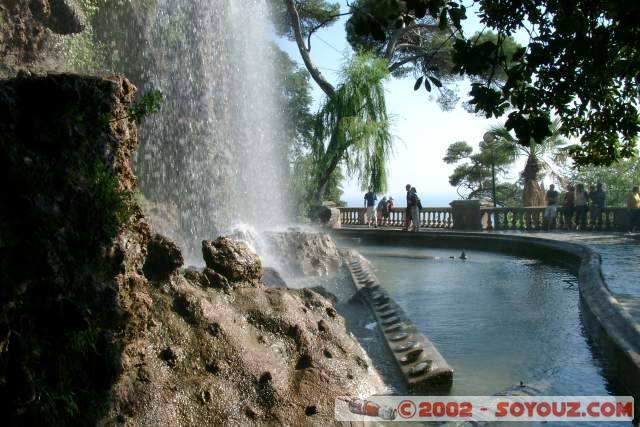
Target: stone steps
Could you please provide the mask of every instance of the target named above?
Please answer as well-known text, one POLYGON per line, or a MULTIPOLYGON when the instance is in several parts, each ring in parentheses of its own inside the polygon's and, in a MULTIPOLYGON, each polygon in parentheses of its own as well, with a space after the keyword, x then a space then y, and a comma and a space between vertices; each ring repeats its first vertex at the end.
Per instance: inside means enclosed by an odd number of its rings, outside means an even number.
POLYGON ((450 390, 453 380, 453 370, 439 352, 431 341, 418 331, 414 324, 388 293, 381 286, 368 261, 354 249, 345 253, 345 260, 357 291, 369 305, 384 335, 387 346, 402 373, 410 391, 415 392, 437 391, 450 390))

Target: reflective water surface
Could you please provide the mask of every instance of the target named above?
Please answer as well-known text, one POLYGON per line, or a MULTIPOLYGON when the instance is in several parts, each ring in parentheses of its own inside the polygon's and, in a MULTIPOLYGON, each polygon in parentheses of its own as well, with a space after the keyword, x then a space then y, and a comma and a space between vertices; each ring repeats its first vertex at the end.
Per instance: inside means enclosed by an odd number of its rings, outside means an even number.
POLYGON ((357 249, 370 260, 380 281, 421 331, 434 343, 455 371, 451 395, 492 395, 516 386, 521 382, 537 389, 544 395, 599 395, 622 394, 607 382, 604 372, 608 362, 595 356, 582 324, 577 280, 575 275, 561 267, 544 264, 537 260, 519 258, 488 252, 466 251, 467 260, 460 260, 460 251, 436 249, 358 245, 357 249))

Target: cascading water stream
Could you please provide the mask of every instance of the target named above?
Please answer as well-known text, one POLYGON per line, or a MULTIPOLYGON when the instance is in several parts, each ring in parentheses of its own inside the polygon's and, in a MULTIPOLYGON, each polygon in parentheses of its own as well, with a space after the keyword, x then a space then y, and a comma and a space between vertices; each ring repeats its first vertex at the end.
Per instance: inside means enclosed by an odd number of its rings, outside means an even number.
POLYGON ((250 224, 259 230, 286 224, 289 218, 286 181, 288 171, 287 148, 277 90, 268 8, 265 0, 158 0, 153 12, 145 15, 144 43, 128 62, 137 73, 133 80, 143 89, 156 88, 161 90, 165 97, 161 111, 150 118, 141 129, 142 142, 136 164, 142 190, 145 196, 163 209, 172 206, 176 213, 173 225, 153 224, 185 247, 187 258, 200 259, 200 242, 204 239, 211 239, 240 223, 250 224))

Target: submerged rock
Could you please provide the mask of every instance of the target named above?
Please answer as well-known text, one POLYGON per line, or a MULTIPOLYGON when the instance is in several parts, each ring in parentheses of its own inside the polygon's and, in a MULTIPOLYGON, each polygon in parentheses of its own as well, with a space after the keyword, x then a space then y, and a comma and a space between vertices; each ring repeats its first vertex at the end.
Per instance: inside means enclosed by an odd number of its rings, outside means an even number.
POLYGON ((220 237, 214 241, 203 241, 202 246, 203 258, 208 268, 218 272, 231 281, 236 282, 248 282, 258 286, 261 279, 261 262, 259 257, 249 249, 246 243, 226 237, 220 237))

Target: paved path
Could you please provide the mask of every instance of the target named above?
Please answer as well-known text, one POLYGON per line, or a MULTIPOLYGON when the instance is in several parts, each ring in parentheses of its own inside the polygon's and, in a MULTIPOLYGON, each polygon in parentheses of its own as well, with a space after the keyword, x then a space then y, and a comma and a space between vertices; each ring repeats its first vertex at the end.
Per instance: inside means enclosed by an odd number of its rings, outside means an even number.
MULTIPOLYGON (((621 304, 634 319, 636 324, 640 324, 640 233, 600 232, 531 232, 505 231, 496 233, 527 236, 580 243, 589 246, 601 255, 602 261, 602 274, 609 289, 614 294, 621 304)), ((346 228, 367 228, 365 227, 351 226, 346 228)), ((428 228, 420 232, 431 232, 428 228)), ((378 230, 388 229, 383 227, 378 230)), ((397 230, 399 228, 387 228, 397 230)))

